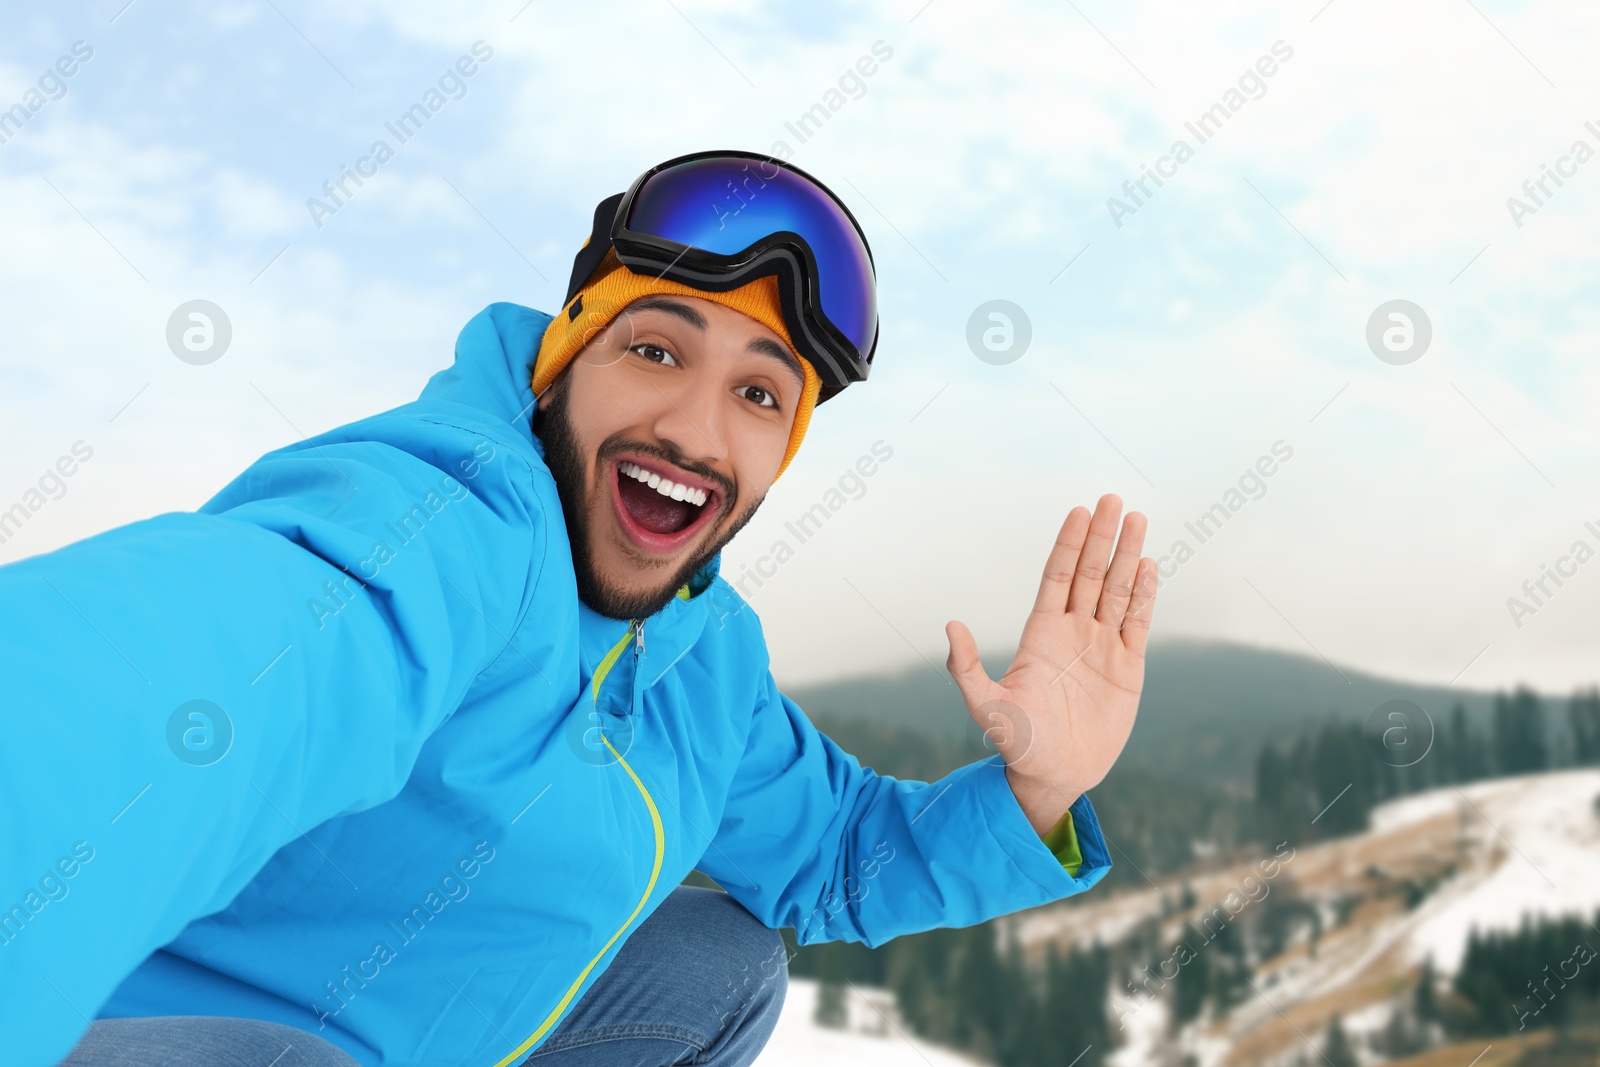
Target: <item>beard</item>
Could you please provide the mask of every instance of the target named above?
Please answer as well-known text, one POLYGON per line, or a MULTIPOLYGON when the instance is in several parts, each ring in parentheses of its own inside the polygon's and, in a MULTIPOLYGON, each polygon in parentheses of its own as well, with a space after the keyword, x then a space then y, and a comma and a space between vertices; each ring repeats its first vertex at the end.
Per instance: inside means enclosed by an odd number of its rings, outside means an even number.
MULTIPOLYGON (((624 588, 602 574, 595 558, 592 541, 591 511, 586 492, 586 457, 581 451, 568 412, 569 375, 564 374, 550 386, 551 402, 542 412, 535 408, 534 430, 545 446, 545 461, 556 484, 570 544, 579 598, 598 614, 620 620, 643 619, 660 612, 691 577, 701 570, 749 522, 765 498, 763 493, 729 523, 727 529, 694 552, 660 586, 643 590, 624 588)), ((609 470, 608 457, 630 450, 662 459, 715 482, 723 493, 724 507, 730 510, 737 504, 737 489, 725 475, 689 460, 671 449, 614 435, 602 442, 595 452, 595 483, 601 483, 609 470)), ((593 485, 596 494, 605 497, 603 484, 593 485)))

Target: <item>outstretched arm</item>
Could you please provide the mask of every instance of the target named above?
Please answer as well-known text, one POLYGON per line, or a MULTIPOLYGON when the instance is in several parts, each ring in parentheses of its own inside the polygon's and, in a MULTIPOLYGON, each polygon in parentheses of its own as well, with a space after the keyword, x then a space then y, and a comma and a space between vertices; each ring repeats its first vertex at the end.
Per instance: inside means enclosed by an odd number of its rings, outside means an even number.
POLYGON ((62 1058, 121 979, 192 920, 223 907, 282 845, 333 816, 370 807, 398 793, 429 734, 456 708, 474 677, 500 654, 520 617, 544 550, 530 467, 507 437, 389 413, 262 457, 199 512, 166 514, 115 529, 47 554, 0 568, 0 679, 4 679, 0 780, 0 1026, 9 1063, 44 1066, 62 1058))
POLYGON ((1082 507, 1069 513, 1046 564, 1039 592, 1012 666, 998 683, 987 679, 967 628, 952 622, 949 668, 971 713, 1000 755, 968 765, 933 783, 898 781, 866 769, 816 729, 767 674, 744 758, 727 802, 727 813, 700 867, 769 926, 793 925, 800 942, 859 939, 873 946, 900 934, 936 927, 960 927, 1083 891, 1105 876, 1111 861, 1086 791, 1104 778, 1130 733, 1143 680, 1143 657, 1155 592, 1154 560, 1139 557, 1145 529, 1144 516, 1131 513, 1114 548, 1121 501, 1108 494, 1092 516, 1082 507))
POLYGON ((746 751, 728 798, 725 817, 698 866, 769 927, 792 926, 800 944, 832 940, 860 941, 874 947, 899 935, 940 927, 962 927, 1069 896, 1093 886, 1109 869, 1110 859, 1089 798, 1080 796, 1049 845, 1035 832, 1013 794, 998 756, 968 764, 932 783, 878 775, 817 730, 791 698, 781 693, 767 672, 746 751))

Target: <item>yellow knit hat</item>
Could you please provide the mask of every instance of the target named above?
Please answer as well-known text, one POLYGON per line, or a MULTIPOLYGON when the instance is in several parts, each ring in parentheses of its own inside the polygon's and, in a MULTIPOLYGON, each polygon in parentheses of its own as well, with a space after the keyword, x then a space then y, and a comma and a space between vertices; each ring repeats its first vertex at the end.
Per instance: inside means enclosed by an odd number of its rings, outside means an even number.
MULTIPOLYGON (((705 291, 665 279, 636 274, 620 263, 614 250, 610 249, 570 304, 554 316, 543 336, 532 379, 532 391, 539 396, 595 335, 606 327, 629 303, 648 294, 664 294, 703 298, 737 311, 774 331, 792 351, 796 351, 781 313, 777 278, 767 275, 728 292, 705 291)), ((820 378, 809 362, 795 353, 804 375, 804 384, 782 463, 774 477, 774 483, 797 453, 811 418, 821 386, 820 378)))

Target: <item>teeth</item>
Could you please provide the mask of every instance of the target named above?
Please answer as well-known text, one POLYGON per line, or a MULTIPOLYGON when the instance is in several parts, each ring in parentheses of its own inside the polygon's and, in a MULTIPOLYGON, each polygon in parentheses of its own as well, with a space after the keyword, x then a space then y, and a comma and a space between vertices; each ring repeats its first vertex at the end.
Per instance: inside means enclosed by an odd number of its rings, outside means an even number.
POLYGON ((654 472, 648 471, 636 464, 629 462, 624 462, 618 465, 620 472, 655 489, 658 493, 676 500, 691 502, 697 506, 703 506, 709 498, 709 493, 705 489, 692 488, 665 478, 654 472))

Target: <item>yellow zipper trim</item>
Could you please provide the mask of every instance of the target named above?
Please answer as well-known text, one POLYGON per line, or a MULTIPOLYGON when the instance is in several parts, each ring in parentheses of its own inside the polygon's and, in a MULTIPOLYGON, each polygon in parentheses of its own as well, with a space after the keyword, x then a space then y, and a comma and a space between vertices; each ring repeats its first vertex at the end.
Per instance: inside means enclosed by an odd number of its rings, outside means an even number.
POLYGON ((610 649, 597 668, 591 687, 592 699, 597 702, 599 689, 604 679, 628 644, 634 637, 634 629, 631 624, 626 634, 610 649))
MULTIPOLYGON (((643 894, 630 915, 577 977, 560 1001, 532 1035, 508 1055, 496 1063, 493 1067, 509 1067, 532 1048, 556 1022, 567 1007, 590 972, 621 935, 635 920, 650 897, 657 882, 664 860, 664 833, 662 821, 653 799, 641 780, 607 738, 602 735, 601 739, 630 777, 642 795, 651 818, 655 851, 652 871, 643 894)), ((614 663, 624 645, 632 637, 631 633, 610 651, 597 672, 597 679, 602 678, 614 663)), ((597 680, 595 692, 599 692, 597 680)))

